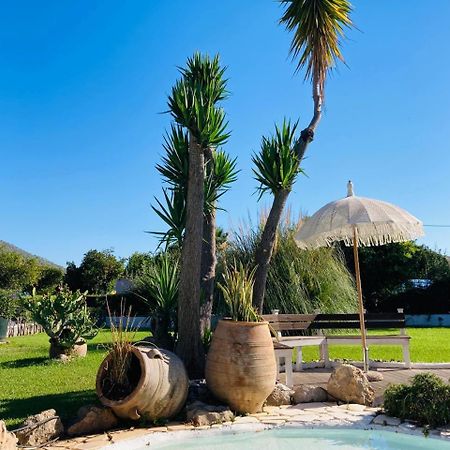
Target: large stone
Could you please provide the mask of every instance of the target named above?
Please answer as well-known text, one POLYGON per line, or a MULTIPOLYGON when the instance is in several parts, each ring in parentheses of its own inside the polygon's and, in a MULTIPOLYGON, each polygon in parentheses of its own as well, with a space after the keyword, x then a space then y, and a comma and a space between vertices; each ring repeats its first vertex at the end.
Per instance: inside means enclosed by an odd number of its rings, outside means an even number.
POLYGON ((25 421, 21 430, 16 433, 20 446, 39 446, 60 437, 64 432, 64 428, 60 418, 56 415, 56 411, 54 409, 50 409, 29 417, 25 421))
POLYGON ((223 405, 210 405, 197 401, 187 406, 187 421, 190 421, 196 427, 217 424, 234 420, 234 415, 228 407, 223 405))
POLYGON ((272 406, 291 405, 291 396, 293 392, 290 388, 280 383, 277 383, 274 389, 271 393, 266 400, 265 404, 268 406, 272 406))
POLYGON ((8 432, 4 422, 0 420, 0 449, 3 450, 16 450, 17 448, 17 440, 16 436, 12 433, 8 432))
POLYGON ((68 436, 78 436, 90 434, 99 433, 110 430, 117 427, 119 424, 119 420, 109 408, 93 406, 92 404, 88 406, 85 406, 79 409, 77 416, 78 416, 78 421, 70 426, 67 431, 68 436))
POLYGON ((327 391, 321 387, 316 385, 301 385, 296 388, 293 395, 293 404, 316 402, 326 402, 328 398, 327 391))
POLYGON ((351 365, 344 364, 334 369, 329 379, 327 386, 327 390, 330 395, 336 399, 348 403, 356 403, 368 406, 372 405, 374 398, 374 391, 370 385, 363 371, 356 367, 351 365))

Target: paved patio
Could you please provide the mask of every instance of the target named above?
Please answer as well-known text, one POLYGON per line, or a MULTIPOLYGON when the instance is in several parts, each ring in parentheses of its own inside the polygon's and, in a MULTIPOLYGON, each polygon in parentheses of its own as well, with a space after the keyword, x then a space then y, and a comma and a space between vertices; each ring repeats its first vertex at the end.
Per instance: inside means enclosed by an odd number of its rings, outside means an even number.
MULTIPOLYGON (((430 372, 435 374, 442 378, 444 381, 448 382, 450 378, 450 369, 378 369, 377 371, 383 374, 383 381, 375 382, 371 383, 371 384, 375 391, 375 401, 374 406, 378 406, 382 404, 383 400, 383 395, 385 390, 389 384, 407 383, 416 374, 424 372, 430 372)), ((301 372, 294 372, 294 385, 309 384, 321 385, 321 386, 325 387, 331 373, 333 369, 308 369, 301 372)), ((285 375, 281 374, 281 382, 285 382, 285 375)))

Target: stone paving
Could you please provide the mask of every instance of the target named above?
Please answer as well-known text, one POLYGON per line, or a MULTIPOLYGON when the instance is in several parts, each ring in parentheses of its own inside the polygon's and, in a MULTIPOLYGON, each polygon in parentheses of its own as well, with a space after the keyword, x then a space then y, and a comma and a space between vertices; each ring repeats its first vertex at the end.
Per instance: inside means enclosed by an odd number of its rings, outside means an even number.
MULTIPOLYGON (((243 431, 260 430, 279 426, 312 428, 323 427, 340 427, 366 429, 381 429, 412 434, 423 435, 424 429, 409 422, 401 422, 400 419, 389 417, 381 413, 381 409, 354 404, 337 405, 333 403, 303 403, 303 404, 274 407, 265 407, 262 412, 245 416, 239 416, 232 422, 194 428, 191 424, 186 424, 179 422, 170 422, 163 426, 148 428, 138 428, 111 432, 100 435, 82 437, 65 441, 59 441, 45 448, 49 450, 80 450, 109 449, 113 450, 132 449, 135 443, 118 445, 122 442, 141 438, 141 442, 137 446, 148 445, 182 431, 189 436, 193 433, 198 433, 204 430, 243 431)), ((449 429, 425 430, 430 436, 439 437, 450 440, 450 427, 449 429)))

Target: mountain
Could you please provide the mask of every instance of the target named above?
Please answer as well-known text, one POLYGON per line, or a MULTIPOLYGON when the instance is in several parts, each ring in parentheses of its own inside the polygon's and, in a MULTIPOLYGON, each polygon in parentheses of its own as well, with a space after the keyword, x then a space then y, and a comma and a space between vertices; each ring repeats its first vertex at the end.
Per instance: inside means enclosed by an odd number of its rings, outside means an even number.
POLYGON ((44 258, 30 253, 14 245, 9 243, 2 240, 0 240, 0 251, 4 250, 12 252, 18 253, 27 258, 34 258, 38 260, 41 264, 52 267, 60 269, 65 270, 64 267, 63 267, 44 258))

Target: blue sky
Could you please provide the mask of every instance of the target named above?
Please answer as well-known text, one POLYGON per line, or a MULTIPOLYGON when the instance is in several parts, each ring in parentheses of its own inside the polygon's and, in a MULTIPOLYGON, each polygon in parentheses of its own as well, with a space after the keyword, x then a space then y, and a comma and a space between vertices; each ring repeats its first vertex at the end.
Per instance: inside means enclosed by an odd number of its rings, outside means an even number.
MULTIPOLYGON (((267 196, 258 205, 250 159, 262 137, 286 116, 306 124, 311 116, 310 86, 297 74, 288 55, 290 36, 276 23, 283 9, 273 0, 256 0, 216 2, 205 0, 136 0, 132 2, 113 0, 45 1, 19 0, 3 4, 0 20, 0 148, 2 167, 0 179, 0 238, 61 264, 69 260, 79 261, 86 250, 113 248, 118 256, 127 256, 133 252, 154 250, 157 241, 144 230, 161 230, 162 226, 149 206, 161 192, 161 179, 153 166, 161 159, 163 134, 171 119, 165 114, 167 94, 178 75, 176 67, 195 51, 220 53, 229 79, 230 98, 224 103, 232 132, 226 151, 238 157, 239 179, 223 200, 219 221, 226 229, 255 214, 258 208, 271 205, 267 196)), ((303 165, 308 177, 300 177, 290 198, 293 210, 311 213, 329 201, 344 196, 346 180, 353 179, 357 194, 397 203, 428 224, 450 224, 450 89, 450 63, 448 56, 450 2, 446 0, 423 1, 355 0, 353 18, 359 30, 352 31, 342 47, 348 67, 340 65, 327 82, 325 114, 303 165)), ((424 244, 450 252, 450 228, 427 228, 424 244)))

